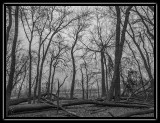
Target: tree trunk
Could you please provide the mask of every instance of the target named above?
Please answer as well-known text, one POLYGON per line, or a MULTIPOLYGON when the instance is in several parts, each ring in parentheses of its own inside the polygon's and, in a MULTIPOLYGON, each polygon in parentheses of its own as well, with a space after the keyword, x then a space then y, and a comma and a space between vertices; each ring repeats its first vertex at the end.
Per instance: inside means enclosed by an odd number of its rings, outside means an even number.
MULTIPOLYGON (((74 95, 74 86, 75 86, 75 75, 76 75, 76 68, 75 68, 75 59, 74 60, 73 49, 75 48, 73 46, 71 51, 72 65, 73 65, 73 77, 72 76, 71 91, 70 91, 70 98, 73 99, 73 95, 74 95)), ((74 45, 75 46, 75 45, 74 45)))
POLYGON ((120 31, 121 33, 120 29, 121 17, 120 10, 119 6, 114 7, 116 8, 117 14, 117 18, 116 33, 116 44, 115 59, 115 65, 114 74, 110 90, 109 96, 109 100, 110 100, 114 97, 113 96, 115 90, 115 99, 117 102, 120 98, 120 73, 119 68, 121 60, 123 48, 124 43, 125 39, 125 34, 128 22, 130 12, 129 12, 132 7, 133 6, 129 6, 126 11, 126 14, 124 24, 122 31, 121 39, 120 37, 120 31), (120 41, 121 40, 121 43, 120 41))
POLYGON ((29 98, 28 103, 31 104, 31 98, 30 100, 31 96, 31 86, 32 72, 32 60, 31 47, 31 40, 29 43, 29 56, 30 60, 29 65, 29 87, 28 100, 29 98))
POLYGON ((39 76, 38 87, 38 96, 39 94, 38 98, 38 102, 40 102, 41 94, 41 86, 42 82, 41 84, 42 79, 42 75, 44 62, 46 58, 47 53, 50 45, 53 37, 57 32, 57 30, 55 30, 52 34, 49 40, 46 50, 45 49, 45 52, 43 48, 43 53, 44 53, 42 59, 40 70, 39 76))
POLYGON ((15 11, 15 33, 13 42, 12 46, 11 59, 11 65, 10 70, 9 79, 6 91, 6 118, 8 115, 8 111, 10 103, 10 99, 12 90, 13 88, 12 89, 14 76, 15 70, 16 55, 15 53, 17 40, 18 38, 18 20, 19 6, 16 6, 15 11))
POLYGON ((50 101, 52 99, 53 87, 54 78, 56 66, 57 64, 57 60, 56 63, 54 65, 53 73, 52 74, 51 87, 51 92, 49 93, 51 93, 50 97, 50 101))
MULTIPOLYGON (((120 10, 119 6, 114 7, 116 8, 117 15, 117 19, 116 32, 116 41, 115 56, 115 64, 114 73, 111 85, 110 90, 108 97, 109 100, 112 100, 113 97, 115 92, 115 87, 120 83, 120 81, 119 83, 117 78, 119 75, 119 60, 120 62, 119 58, 120 60, 119 49, 120 45, 119 47, 120 41, 120 23, 121 19, 120 10)), ((117 93, 119 91, 117 90, 116 90, 117 93)), ((116 98, 118 98, 117 96, 116 98)))
POLYGON ((59 103, 59 96, 60 90, 59 92, 60 88, 59 81, 58 79, 58 87, 56 88, 58 88, 57 92, 56 96, 57 94, 57 113, 58 115, 59 103))
POLYGON ((6 55, 7 53, 7 48, 8 40, 10 36, 9 37, 11 26, 12 28, 12 6, 7 6, 9 12, 8 13, 8 18, 9 16, 8 20, 9 18, 9 23, 7 27, 6 38, 6 55))
POLYGON ((104 58, 104 63, 106 70, 106 90, 108 94, 108 70, 106 60, 105 55, 104 58))
POLYGON ((41 64, 39 76, 38 83, 38 102, 40 102, 41 94, 41 86, 42 74, 43 70, 44 58, 42 58, 42 63, 41 64))
POLYGON ((19 99, 21 91, 24 81, 26 77, 26 65, 25 67, 25 74, 21 84, 19 90, 17 98, 19 99))
MULTIPOLYGON (((86 75, 86 99, 90 98, 89 97, 89 84, 88 75, 87 73, 86 75)), ((87 72, 87 70, 86 68, 86 74, 87 72)))
MULTIPOLYGON (((34 89, 34 98, 35 96, 36 98, 38 85, 39 75, 39 71, 40 59, 40 55, 41 43, 39 42, 38 56, 38 60, 37 69, 37 73, 36 77, 37 75, 36 79, 36 83, 34 89)), ((35 103, 35 98, 33 100, 33 103, 35 103)), ((40 38, 40 40, 41 40, 41 39, 40 38)))
POLYGON ((101 69, 102 81, 101 79, 102 84, 101 85, 102 89, 102 93, 101 97, 104 97, 106 94, 106 90, 105 81, 105 77, 104 64, 104 54, 103 49, 102 47, 101 54, 101 69))
POLYGON ((84 60, 84 64, 86 76, 86 99, 88 99, 89 95, 89 78, 88 73, 87 64, 85 60, 86 59, 82 59, 84 60))
POLYGON ((97 91, 98 95, 98 99, 100 97, 99 86, 97 78, 96 77, 97 85, 97 89, 98 93, 97 91))
POLYGON ((48 95, 47 93, 47 98, 49 99, 50 85, 51 76, 52 68, 53 58, 51 58, 50 65, 49 74, 48 78, 47 91, 48 95))
POLYGON ((81 79, 82 89, 82 97, 84 100, 85 96, 84 93, 85 95, 84 90, 84 79, 83 75, 82 66, 80 70, 81 70, 81 77, 82 75, 81 79))

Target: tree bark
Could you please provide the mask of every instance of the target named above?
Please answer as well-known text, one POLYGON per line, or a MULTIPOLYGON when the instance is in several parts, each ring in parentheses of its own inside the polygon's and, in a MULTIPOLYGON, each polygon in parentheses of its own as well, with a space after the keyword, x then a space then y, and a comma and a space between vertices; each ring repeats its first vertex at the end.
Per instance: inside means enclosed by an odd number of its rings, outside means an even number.
MULTIPOLYGON (((34 89, 34 96, 35 98, 33 99, 33 103, 35 103, 36 96, 37 94, 38 82, 39 76, 39 72, 40 58, 40 53, 41 47, 41 43, 40 41, 39 43, 38 56, 38 60, 37 69, 36 82, 34 89)), ((41 37, 40 36, 40 40, 41 42, 41 37)))
POLYGON ((6 55, 7 53, 7 48, 8 40, 10 36, 9 35, 12 25, 12 6, 7 6, 9 12, 8 13, 8 18, 9 16, 8 20, 9 18, 9 23, 7 27, 6 38, 6 55))
POLYGON ((31 85, 32 81, 31 83, 32 75, 32 60, 31 47, 31 40, 29 43, 29 56, 30 60, 29 65, 29 88, 28 99, 29 97, 28 103, 31 104, 31 98, 30 100, 31 96, 31 85))
POLYGON ((71 55, 73 68, 73 74, 71 86, 70 97, 72 99, 73 99, 74 91, 75 82, 76 68, 75 64, 74 53, 73 55, 74 52, 73 51, 77 41, 77 39, 76 39, 72 47, 71 51, 71 55))
POLYGON ((84 61, 85 68, 86 76, 86 99, 90 98, 89 97, 89 80, 88 73, 87 64, 85 60, 84 61))
POLYGON ((26 65, 25 68, 25 74, 23 78, 22 82, 20 86, 17 98, 19 99, 21 91, 24 81, 26 77, 26 65))
POLYGON ((85 98, 85 94, 84 91, 85 93, 84 86, 84 79, 83 75, 82 66, 80 70, 81 70, 81 78, 82 90, 82 96, 83 100, 85 98))
POLYGON ((21 113, 32 112, 36 112, 42 110, 51 109, 52 108, 56 108, 56 105, 55 107, 45 104, 39 103, 41 104, 32 104, 18 105, 10 107, 9 110, 8 114, 10 115, 15 114, 21 113))
POLYGON ((132 7, 133 6, 129 6, 126 11, 126 14, 124 24, 122 31, 121 39, 120 37, 120 31, 121 33, 120 29, 121 17, 120 10, 119 6, 114 7, 116 8, 117 14, 117 18, 116 33, 116 44, 115 59, 115 63, 114 74, 112 82, 111 87, 109 94, 109 99, 110 101, 113 97, 114 91, 115 93, 115 99, 117 102, 120 98, 120 75, 119 68, 121 60, 123 49, 123 47, 125 39, 125 35, 128 22, 130 12, 129 12, 132 7), (121 40, 121 43, 120 41, 121 40))
MULTIPOLYGON (((50 93, 52 94, 53 92, 53 85, 55 72, 56 66, 58 63, 57 59, 54 65, 52 76, 51 85, 51 89, 50 93)), ((50 101, 52 99, 52 95, 51 94, 50 97, 50 101)))
POLYGON ((48 79, 47 90, 47 94, 48 92, 47 97, 49 99, 50 86, 51 82, 50 84, 51 76, 52 68, 53 58, 51 56, 50 66, 48 79))
POLYGON ((8 111, 10 103, 10 99, 12 90, 13 88, 12 89, 14 76, 15 70, 16 55, 15 53, 17 40, 18 38, 18 18, 19 10, 19 6, 16 6, 15 11, 15 31, 14 38, 12 46, 11 59, 11 65, 10 70, 9 79, 6 91, 6 118, 8 115, 8 111))
POLYGON ((108 94, 108 70, 106 60, 105 55, 104 58, 104 63, 105 67, 106 71, 105 69, 106 73, 105 76, 106 74, 105 80, 106 78, 106 90, 108 94))
POLYGON ((97 79, 96 78, 97 86, 98 90, 97 88, 98 98, 100 97, 99 84, 97 79))
MULTIPOLYGON (((120 25, 121 17, 120 10, 119 6, 114 7, 116 8, 117 15, 117 19, 116 32, 116 42, 115 57, 115 64, 114 73, 110 89, 109 93, 108 100, 112 100, 112 99, 116 90, 117 93, 119 89, 117 90, 114 89, 117 88, 119 83, 120 83, 117 78, 119 75, 119 64, 120 60, 119 59, 121 58, 119 54, 119 49, 120 45, 119 47, 120 43, 120 25)), ((117 97, 116 97, 117 99, 119 98, 117 97)))
POLYGON ((102 81, 101 79, 102 85, 101 84, 102 89, 102 93, 101 97, 104 97, 106 94, 106 90, 105 81, 105 77, 104 64, 104 56, 105 58, 103 49, 102 47, 101 54, 101 69, 102 81))

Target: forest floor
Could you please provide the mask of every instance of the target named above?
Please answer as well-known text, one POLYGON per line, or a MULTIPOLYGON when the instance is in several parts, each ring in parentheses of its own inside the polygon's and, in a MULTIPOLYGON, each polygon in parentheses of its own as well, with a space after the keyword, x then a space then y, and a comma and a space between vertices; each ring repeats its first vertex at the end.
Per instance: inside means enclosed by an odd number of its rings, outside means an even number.
MULTIPOLYGON (((124 114, 131 112, 139 111, 141 110, 145 110, 144 108, 140 108, 122 107, 106 106, 91 104, 80 104, 82 105, 78 105, 68 106, 64 107, 67 111, 75 114, 80 117, 84 118, 84 119, 88 117, 93 118, 97 117, 101 118, 100 117, 104 118, 111 117, 113 118, 121 115, 124 114)), ((10 117, 19 118, 24 118, 22 117, 28 118, 39 117, 39 118, 44 117, 56 117, 60 119, 62 117, 75 117, 73 116, 68 116, 70 115, 66 112, 62 110, 59 110, 57 115, 57 109, 55 108, 50 108, 52 109, 47 109, 39 111, 26 112, 22 112, 18 114, 13 114, 8 116, 10 117)), ((80 99, 70 100, 60 100, 60 105, 63 104, 76 101, 81 101, 80 96, 82 95, 78 94, 78 95, 74 96, 80 99)), ((131 116, 131 117, 144 118, 142 117, 147 118, 145 117, 153 118, 155 114, 153 113, 148 113, 150 114, 136 115, 131 116)), ((147 100, 144 102, 144 100, 142 101, 135 100, 131 103, 145 103, 150 104, 154 107, 154 101, 147 100)), ((95 94, 91 99, 95 100, 96 99, 95 94)), ((28 103, 26 102, 27 103, 22 103, 18 105, 24 105, 28 103)), ((57 105, 57 101, 54 101, 54 104, 57 105)), ((61 94, 62 97, 66 96, 64 95, 66 94, 61 94)), ((142 99, 141 97, 138 98, 142 99)), ((155 99, 150 99, 153 100, 155 99)))
MULTIPOLYGON (((94 104, 85 104, 81 105, 77 105, 65 107, 66 110, 70 112, 75 113, 77 116, 82 117, 92 117, 90 118, 97 117, 112 117, 116 117, 120 115, 124 114, 128 112, 139 111, 139 110, 143 110, 143 108, 134 108, 118 107, 114 107, 102 106, 98 106, 94 104), (114 115, 112 116, 110 115, 114 115)), ((20 114, 10 115, 9 117, 40 117, 69 117, 67 113, 65 111, 61 110, 58 111, 58 115, 56 109, 47 109, 49 110, 45 110, 34 112, 24 112, 20 114)), ((133 117, 154 117, 154 113, 149 113, 151 114, 138 115, 130 116, 133 117)))

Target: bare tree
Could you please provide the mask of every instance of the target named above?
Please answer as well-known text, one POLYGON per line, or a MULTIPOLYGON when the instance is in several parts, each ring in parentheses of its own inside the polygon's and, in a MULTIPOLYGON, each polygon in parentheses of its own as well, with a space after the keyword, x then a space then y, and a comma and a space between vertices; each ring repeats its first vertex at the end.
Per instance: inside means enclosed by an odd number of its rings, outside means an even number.
POLYGON ((47 83, 48 86, 47 87, 48 99, 49 97, 50 92, 50 88, 51 82, 50 84, 52 70, 53 66, 53 62, 55 61, 56 63, 57 59, 60 63, 60 60, 64 60, 60 57, 64 54, 63 53, 67 52, 66 51, 66 47, 68 46, 63 45, 63 41, 64 43, 63 39, 59 33, 58 37, 57 42, 58 40, 58 43, 54 43, 51 45, 53 49, 49 49, 51 56, 49 68, 48 85, 47 83), (61 51, 65 50, 64 51, 64 52, 61 51))
POLYGON ((8 109, 10 104, 10 100, 11 94, 13 87, 12 89, 13 83, 13 81, 15 69, 15 64, 16 58, 15 60, 16 56, 15 52, 16 46, 18 35, 18 25, 19 21, 18 20, 19 10, 19 6, 16 6, 15 9, 15 33, 13 42, 12 47, 12 51, 11 55, 12 53, 11 59, 11 63, 10 70, 9 79, 6 91, 6 118, 8 115, 8 109))
MULTIPOLYGON (((30 101, 31 96, 31 92, 32 76, 32 56, 31 51, 32 53, 32 47, 31 49, 33 38, 34 40, 35 30, 37 25, 40 21, 40 19, 45 19, 43 18, 44 14, 45 13, 39 14, 37 14, 40 9, 43 9, 40 7, 30 6, 32 7, 21 7, 21 19, 24 31, 27 39, 29 43, 29 57, 30 61, 29 66, 29 95, 28 93, 29 98, 28 103, 31 103, 31 99, 30 101)), ((42 30, 43 32, 43 29, 42 30)))
POLYGON ((75 22, 75 26, 72 33, 73 33, 73 37, 71 34, 70 36, 74 41, 71 48, 71 54, 72 62, 73 70, 73 74, 71 86, 70 97, 72 99, 74 95, 75 78, 76 74, 76 67, 75 63, 74 52, 77 50, 74 50, 75 47, 78 41, 78 40, 82 40, 82 36, 85 34, 82 34, 88 26, 88 25, 87 21, 89 16, 89 12, 88 11, 84 12, 82 10, 82 14, 78 15, 77 16, 77 20, 75 22))
POLYGON ((120 99, 120 80, 119 67, 122 55, 123 47, 125 39, 125 35, 128 22, 130 11, 132 7, 133 6, 130 6, 127 8, 125 13, 126 13, 125 17, 124 24, 122 31, 122 34, 120 38, 120 32, 121 32, 120 28, 121 18, 121 13, 120 8, 119 6, 115 6, 117 14, 117 18, 116 33, 116 42, 115 57, 115 61, 114 74, 110 89, 109 95, 108 99, 110 100, 114 97, 113 96, 115 92, 115 99, 118 100, 120 99))
MULTIPOLYGON (((136 41, 135 34, 134 30, 132 29, 131 24, 129 24, 132 32, 132 36, 130 33, 128 33, 132 39, 138 50, 141 56, 144 63, 144 65, 146 69, 148 74, 151 81, 149 82, 151 82, 151 86, 154 91, 154 81, 151 70, 150 64, 148 64, 149 62, 149 58, 148 57, 150 56, 147 56, 147 59, 145 57, 140 47, 136 41)), ((143 41, 142 37, 141 40, 143 41)), ((147 53, 145 54, 147 55, 147 53)))
POLYGON ((47 13, 46 18, 49 22, 49 33, 46 35, 50 35, 49 39, 47 39, 48 37, 48 36, 42 41, 44 42, 46 40, 48 40, 48 41, 47 45, 45 49, 43 47, 43 55, 40 67, 39 75, 38 84, 39 85, 38 88, 38 99, 40 102, 41 92, 41 85, 42 75, 43 67, 47 54, 49 48, 52 41, 53 41, 53 37, 59 32, 63 29, 67 27, 67 25, 68 27, 70 23, 76 19, 74 18, 70 19, 72 20, 67 20, 66 22, 66 18, 72 13, 65 8, 67 7, 63 7, 59 9, 58 8, 54 9, 56 8, 52 8, 52 11, 50 11, 48 10, 51 17, 49 18, 52 20, 48 20, 48 16, 49 16, 47 13), (60 17, 56 17, 58 18, 52 22, 53 20, 53 13, 54 13, 53 11, 60 13, 60 17), (56 25, 54 25, 51 27, 50 28, 51 24, 53 24, 56 23, 56 25))

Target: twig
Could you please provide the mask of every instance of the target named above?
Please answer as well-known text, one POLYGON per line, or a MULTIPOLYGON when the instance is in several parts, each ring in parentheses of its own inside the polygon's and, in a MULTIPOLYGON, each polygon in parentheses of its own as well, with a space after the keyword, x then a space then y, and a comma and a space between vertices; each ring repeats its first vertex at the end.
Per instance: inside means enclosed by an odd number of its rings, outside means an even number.
POLYGON ((107 112, 113 117, 115 117, 111 112, 107 112))

